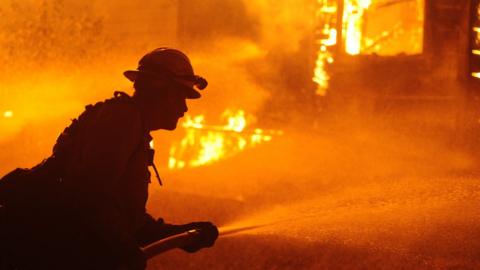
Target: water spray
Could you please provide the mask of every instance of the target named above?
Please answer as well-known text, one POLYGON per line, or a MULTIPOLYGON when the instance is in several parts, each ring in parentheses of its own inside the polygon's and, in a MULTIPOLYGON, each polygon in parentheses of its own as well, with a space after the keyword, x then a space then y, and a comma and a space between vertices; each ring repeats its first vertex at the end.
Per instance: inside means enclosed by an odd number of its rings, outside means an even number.
MULTIPOLYGON (((201 231, 198 229, 194 229, 165 238, 151 244, 142 249, 148 259, 150 259, 160 254, 176 248, 189 245, 201 231)), ((278 219, 274 221, 265 222, 261 223, 257 221, 253 222, 246 220, 226 226, 219 227, 219 237, 223 238, 233 236, 258 229, 289 222, 297 222, 304 218, 309 218, 311 215, 294 217, 290 216, 287 218, 278 219)))
MULTIPOLYGON (((176 248, 189 245, 192 240, 200 233, 200 230, 194 229, 175 235, 162 239, 147 246, 142 249, 148 259, 150 259, 158 255, 173 249, 176 248)), ((258 225, 238 227, 225 227, 219 228, 219 237, 223 237, 235 235, 244 232, 264 227, 270 224, 264 224, 262 225, 258 225)))

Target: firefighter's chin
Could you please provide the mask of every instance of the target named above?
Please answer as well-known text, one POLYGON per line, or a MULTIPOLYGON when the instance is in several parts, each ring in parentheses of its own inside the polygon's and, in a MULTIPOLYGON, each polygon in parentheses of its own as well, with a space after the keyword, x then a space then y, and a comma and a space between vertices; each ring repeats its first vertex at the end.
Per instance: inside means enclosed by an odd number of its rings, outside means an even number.
POLYGON ((167 130, 172 131, 176 129, 177 125, 176 122, 174 125, 168 126, 163 129, 167 130))
POLYGON ((179 118, 174 118, 176 119, 171 119, 170 121, 166 121, 160 125, 156 128, 153 130, 157 130, 160 129, 172 131, 176 129, 177 127, 179 118))

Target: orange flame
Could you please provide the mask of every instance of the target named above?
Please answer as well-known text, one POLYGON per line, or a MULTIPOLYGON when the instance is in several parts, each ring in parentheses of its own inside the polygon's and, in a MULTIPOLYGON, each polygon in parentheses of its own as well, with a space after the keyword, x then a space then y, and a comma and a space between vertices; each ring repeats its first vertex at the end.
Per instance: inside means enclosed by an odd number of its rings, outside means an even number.
POLYGON ((348 54, 352 55, 356 55, 360 54, 363 46, 362 42, 363 26, 363 18, 367 10, 371 4, 371 0, 345 0, 344 10, 343 17, 343 30, 345 42, 345 49, 348 54))
POLYGON ((4 112, 3 115, 4 118, 12 118, 13 116, 13 111, 9 110, 8 110, 4 112))
POLYGON ((197 167, 212 163, 219 160, 233 155, 249 147, 252 147, 260 143, 270 141, 273 135, 281 135, 282 131, 267 131, 257 128, 252 131, 246 131, 247 121, 243 110, 233 111, 227 110, 222 114, 222 118, 226 119, 226 124, 222 126, 206 125, 204 115, 199 115, 192 117, 187 115, 185 120, 182 126, 186 129, 186 135, 178 144, 174 144, 170 149, 170 155, 168 165, 169 169, 181 169, 187 167, 197 167))
POLYGON ((325 0, 317 0, 319 8, 316 15, 316 20, 318 23, 319 32, 320 36, 316 42, 319 46, 315 65, 314 74, 312 80, 319 85, 318 86, 316 92, 319 96, 325 96, 329 83, 330 78, 326 70, 326 65, 334 62, 333 56, 329 49, 337 44, 337 31, 334 24, 335 24, 337 9, 336 2, 325 0))

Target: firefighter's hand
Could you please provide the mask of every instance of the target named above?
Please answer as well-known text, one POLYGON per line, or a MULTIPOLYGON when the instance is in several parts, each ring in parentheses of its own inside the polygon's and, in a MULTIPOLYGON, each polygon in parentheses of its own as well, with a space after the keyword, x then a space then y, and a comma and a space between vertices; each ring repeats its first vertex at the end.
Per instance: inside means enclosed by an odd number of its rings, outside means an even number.
POLYGON ((203 248, 213 246, 215 242, 218 237, 218 230, 216 226, 210 222, 195 222, 184 225, 191 230, 196 230, 192 234, 192 239, 189 243, 182 247, 181 247, 184 251, 192 253, 197 251, 203 248))

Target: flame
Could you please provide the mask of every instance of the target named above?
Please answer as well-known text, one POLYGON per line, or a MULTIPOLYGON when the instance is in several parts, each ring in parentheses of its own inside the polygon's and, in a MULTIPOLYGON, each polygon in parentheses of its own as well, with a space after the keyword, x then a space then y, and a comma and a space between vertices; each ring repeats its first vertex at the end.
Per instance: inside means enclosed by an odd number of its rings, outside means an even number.
POLYGON ((343 21, 343 30, 345 42, 345 52, 351 55, 359 55, 363 46, 362 42, 363 26, 363 19, 365 15, 366 11, 371 5, 371 0, 345 0, 344 6, 343 21))
POLYGON ((335 26, 337 10, 336 1, 322 0, 316 0, 319 8, 316 14, 316 19, 318 26, 320 37, 315 41, 319 47, 317 53, 317 58, 315 64, 314 74, 312 80, 319 85, 318 86, 316 93, 321 96, 325 96, 329 81, 330 78, 326 70, 326 66, 334 62, 333 56, 329 49, 337 44, 337 31, 335 26))
POLYGON ((150 149, 154 149, 154 140, 151 140, 149 143, 149 145, 150 149))
POLYGON ((480 78, 480 72, 473 72, 472 71, 471 76, 476 78, 480 78))
POLYGON ((8 110, 4 112, 3 115, 4 118, 12 118, 14 114, 13 115, 13 111, 9 110, 8 110))
POLYGON ((246 125, 246 121, 243 110, 240 110, 236 113, 232 113, 232 112, 228 110, 223 113, 223 116, 226 116, 228 119, 228 124, 223 128, 226 130, 230 130, 238 132, 242 132, 244 129, 246 125))
MULTIPOLYGON (((351 55, 368 54, 384 55, 415 54, 421 53, 423 49, 424 0, 410 1, 392 1, 388 2, 368 0, 317 0, 318 7, 316 12, 317 36, 316 42, 318 47, 314 73, 312 80, 318 84, 316 93, 324 97, 329 86, 330 75, 326 72, 328 65, 334 63, 334 56, 338 53, 351 55), (384 16, 389 16, 392 22, 387 23, 380 21, 384 16), (343 3, 343 8, 336 6, 343 3), (377 16, 380 12, 382 16, 377 16), (340 42, 342 46, 337 46, 340 42), (340 52, 340 48, 345 51, 340 52)), ((480 41, 480 27, 474 27, 476 39, 480 41)), ((480 50, 475 50, 471 53, 480 55, 480 50)))
POLYGON ((181 169, 187 167, 197 167, 209 164, 219 160, 233 155, 249 147, 252 147, 263 142, 267 142, 271 140, 273 135, 280 135, 284 133, 280 131, 268 131, 257 128, 251 131, 246 131, 247 121, 244 110, 231 111, 233 110, 227 110, 222 114, 222 118, 226 120, 226 124, 222 126, 206 125, 204 115, 191 116, 187 115, 182 126, 186 131, 186 135, 178 144, 174 144, 170 149, 170 155, 168 165, 169 169, 181 169))
MULTIPOLYGON (((480 27, 476 26, 475 25, 472 29, 474 33, 473 34, 473 39, 474 49, 472 49, 471 53, 474 55, 479 56, 480 54, 480 49, 479 51, 478 46, 480 43, 480 27)), ((472 73, 471 72, 471 76, 475 78, 480 79, 480 72, 478 72, 478 69, 474 69, 472 73)), ((477 14, 479 17, 480 15, 480 6, 479 4, 476 8, 477 14)))
MULTIPOLYGON (((480 40, 480 27, 473 27, 473 30, 475 33, 474 37, 476 42, 478 43, 480 40)), ((476 78, 480 78, 480 72, 472 72, 471 75, 472 77, 476 78)), ((480 55, 480 50, 476 49, 473 49, 472 52, 472 54, 476 55, 480 55)))

